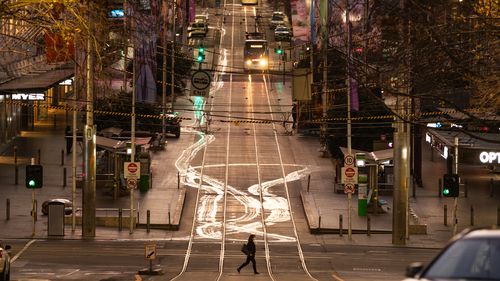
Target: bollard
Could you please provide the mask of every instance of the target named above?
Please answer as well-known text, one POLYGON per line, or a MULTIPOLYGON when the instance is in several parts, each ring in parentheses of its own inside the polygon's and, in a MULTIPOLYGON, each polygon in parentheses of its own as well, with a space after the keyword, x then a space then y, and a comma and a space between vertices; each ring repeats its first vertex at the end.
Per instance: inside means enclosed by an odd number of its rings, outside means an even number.
POLYGON ((470 208, 470 225, 473 226, 474 226, 474 209, 472 205, 470 208))
POLYGON ((447 226, 447 206, 445 203, 444 208, 444 226, 447 226))
POLYGON ((171 225, 171 219, 170 210, 168 213, 168 225, 171 225))
POLYGON ((146 224, 147 228, 147 233, 151 232, 150 231, 150 210, 147 210, 147 226, 146 224))
POLYGON ((123 213, 122 212, 122 208, 119 208, 118 213, 118 225, 119 231, 122 231, 122 217, 123 213))
POLYGON ((67 174, 67 170, 65 166, 63 169, 63 187, 66 187, 67 186, 66 182, 67 174))
POLYGON ((439 179, 438 180, 438 197, 441 197, 442 196, 441 192, 442 186, 442 182, 441 178, 439 179))
POLYGON ((367 236, 371 236, 371 219, 370 215, 367 215, 367 236))
POLYGON ((15 168, 15 185, 18 185, 19 169, 16 163, 15 168))
POLYGON ((466 178, 464 181, 464 197, 467 198, 468 196, 468 182, 466 178))
POLYGON ((307 190, 307 192, 309 192, 310 184, 311 177, 309 173, 308 177, 307 190))
POLYGON ((322 229, 321 228, 321 215, 319 215, 318 220, 318 230, 322 229))
POLYGON ((10 200, 8 197, 6 200, 6 220, 10 220, 10 200))
POLYGON ((500 226, 500 207, 497 207, 497 226, 500 226))
POLYGON ((40 165, 41 161, 41 151, 39 148, 37 153, 38 155, 37 160, 37 164, 40 165))
POLYGON ((342 237, 343 235, 343 215, 341 214, 339 214, 339 236, 342 237))
POLYGON ((494 191, 494 181, 492 177, 490 180, 490 197, 493 197, 494 191))
POLYGON ((64 166, 64 157, 65 159, 64 154, 64 150, 61 150, 61 166, 64 166))
POLYGON ((14 164, 17 165, 17 159, 18 161, 17 156, 17 146, 14 146, 13 150, 14 148, 14 164))
POLYGON ((180 172, 178 172, 177 177, 178 184, 177 185, 178 189, 180 189, 180 172))

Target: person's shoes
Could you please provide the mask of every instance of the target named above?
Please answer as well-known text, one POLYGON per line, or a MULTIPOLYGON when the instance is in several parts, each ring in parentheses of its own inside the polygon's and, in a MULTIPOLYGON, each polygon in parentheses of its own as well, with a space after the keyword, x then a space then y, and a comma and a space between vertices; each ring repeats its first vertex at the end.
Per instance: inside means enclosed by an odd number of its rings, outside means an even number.
POLYGON ((261 274, 258 272, 254 272, 254 274, 261 274))

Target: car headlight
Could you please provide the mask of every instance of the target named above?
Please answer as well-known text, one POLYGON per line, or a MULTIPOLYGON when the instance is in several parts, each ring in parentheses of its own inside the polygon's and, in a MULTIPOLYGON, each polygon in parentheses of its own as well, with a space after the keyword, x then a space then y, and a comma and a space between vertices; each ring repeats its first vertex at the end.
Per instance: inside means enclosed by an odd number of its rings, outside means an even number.
POLYGON ((261 59, 259 63, 261 67, 262 66, 267 66, 268 61, 265 59, 261 59))
POLYGON ((247 60, 246 63, 246 65, 251 65, 252 63, 252 61, 251 60, 247 60))

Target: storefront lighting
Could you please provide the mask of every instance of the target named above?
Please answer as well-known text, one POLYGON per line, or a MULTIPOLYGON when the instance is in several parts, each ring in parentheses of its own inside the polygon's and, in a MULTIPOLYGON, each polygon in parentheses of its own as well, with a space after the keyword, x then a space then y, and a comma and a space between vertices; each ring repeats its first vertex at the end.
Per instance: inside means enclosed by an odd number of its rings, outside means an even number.
POLYGON ((427 123, 427 127, 434 128, 441 128, 442 126, 443 125, 439 122, 435 123, 427 123))

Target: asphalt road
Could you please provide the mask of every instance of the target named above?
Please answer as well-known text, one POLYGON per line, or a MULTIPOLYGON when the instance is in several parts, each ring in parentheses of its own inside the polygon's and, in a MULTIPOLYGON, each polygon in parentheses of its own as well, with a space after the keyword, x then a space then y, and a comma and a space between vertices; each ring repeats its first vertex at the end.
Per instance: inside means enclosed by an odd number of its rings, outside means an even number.
MULTIPOLYGON (((53 240, 51 241, 36 241, 30 244, 14 262, 12 270, 12 280, 28 280, 32 281, 51 280, 135 280, 138 271, 149 266, 144 250, 145 241, 85 241, 53 240)), ((402 280, 405 266, 413 261, 427 262, 438 251, 434 249, 329 245, 307 244, 303 248, 311 274, 319 280, 402 280)), ((188 241, 156 241, 157 249, 157 258, 154 262, 154 267, 160 266, 165 274, 161 276, 140 275, 141 280, 170 280, 181 272, 188 241)), ((262 253, 262 245, 257 241, 258 248, 257 263, 261 274, 257 277, 248 269, 244 269, 239 275, 235 269, 245 259, 239 251, 240 244, 228 245, 223 280, 272 280, 264 267, 265 259, 262 253)), ((218 275, 218 264, 209 260, 218 260, 220 248, 217 243, 199 243, 203 251, 202 255, 207 262, 191 263, 189 270, 195 276, 204 276, 204 278, 191 280, 209 280, 218 275)), ((286 261, 295 250, 293 247, 279 246, 272 254, 278 260, 272 267, 275 277, 300 271, 300 266, 286 261)), ((3 241, 13 246, 12 257, 16 256, 24 247, 28 241, 3 241)), ((289 280, 302 280, 290 276, 289 280)))

